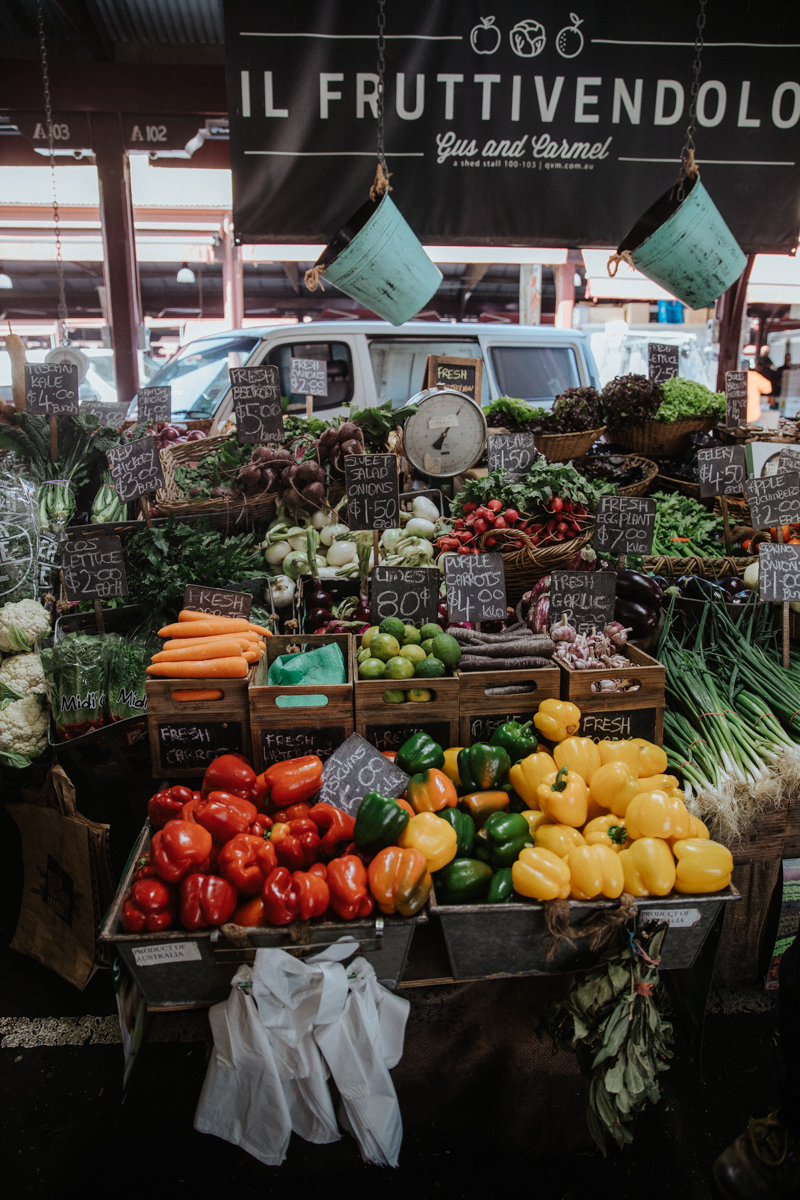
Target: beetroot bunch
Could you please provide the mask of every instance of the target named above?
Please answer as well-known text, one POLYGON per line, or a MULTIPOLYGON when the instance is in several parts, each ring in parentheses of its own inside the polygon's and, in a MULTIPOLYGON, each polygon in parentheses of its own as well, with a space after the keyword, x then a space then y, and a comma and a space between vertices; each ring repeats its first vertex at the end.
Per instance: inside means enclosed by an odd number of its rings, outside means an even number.
POLYGON ((331 427, 323 431, 318 440, 318 449, 320 461, 328 464, 331 473, 336 476, 343 477, 345 473, 344 464, 345 457, 352 455, 362 455, 364 451, 364 438, 361 428, 353 422, 345 422, 337 428, 331 427))
POLYGON ((258 446, 253 449, 250 461, 241 466, 237 474, 233 491, 245 496, 253 497, 276 491, 287 470, 292 468, 294 461, 289 450, 281 448, 277 449, 267 446, 258 446))
POLYGON ((301 462, 294 462, 282 472, 280 481, 282 489, 281 502, 288 510, 305 509, 317 509, 323 506, 326 498, 326 475, 324 467, 314 459, 307 459, 301 462))

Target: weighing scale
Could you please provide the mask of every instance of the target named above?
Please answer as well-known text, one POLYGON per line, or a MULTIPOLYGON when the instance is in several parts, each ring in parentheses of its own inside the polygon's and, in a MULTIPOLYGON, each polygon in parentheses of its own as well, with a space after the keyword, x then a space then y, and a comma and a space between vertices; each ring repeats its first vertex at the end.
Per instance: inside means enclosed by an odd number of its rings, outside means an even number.
POLYGON ((475 465, 484 453, 487 441, 487 423, 482 410, 472 399, 462 393, 447 388, 431 388, 412 397, 408 404, 418 404, 418 411, 407 419, 404 426, 403 439, 405 454, 413 466, 425 475, 454 477, 475 465))

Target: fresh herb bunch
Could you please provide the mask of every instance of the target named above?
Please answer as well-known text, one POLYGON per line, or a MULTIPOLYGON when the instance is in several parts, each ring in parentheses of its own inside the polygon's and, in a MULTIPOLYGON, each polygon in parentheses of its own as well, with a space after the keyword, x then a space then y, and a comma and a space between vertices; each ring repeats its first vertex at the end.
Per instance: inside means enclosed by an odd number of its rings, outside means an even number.
POLYGON ((366 452, 380 452, 386 448, 388 435, 417 411, 417 405, 407 404, 401 409, 392 409, 392 401, 388 402, 364 409, 351 409, 347 420, 359 426, 363 433, 366 452))
POLYGON ((54 478, 71 480, 76 490, 95 478, 99 486, 102 471, 107 467, 105 456, 107 451, 121 444, 124 440, 120 430, 109 426, 101 426, 100 418, 94 415, 66 415, 57 417, 57 430, 58 460, 54 465, 50 460, 49 425, 46 417, 19 411, 15 416, 15 425, 0 424, 0 450, 13 452, 15 465, 25 478, 36 484, 54 478))
POLYGON ((582 432, 600 428, 605 424, 601 394, 592 386, 570 388, 557 398, 552 411, 545 424, 544 431, 550 433, 582 432))
POLYGON ((551 414, 546 409, 532 406, 523 400, 509 397, 502 397, 488 404, 483 410, 489 425, 502 425, 513 432, 521 431, 540 430, 551 414))
POLYGON ((612 486, 592 484, 570 464, 548 463, 539 458, 531 467, 523 480, 510 482, 505 471, 500 468, 479 479, 467 481, 453 500, 452 510, 455 517, 463 514, 463 504, 471 502, 484 506, 490 499, 500 499, 505 506, 530 514, 547 504, 554 495, 589 507, 595 506, 598 495, 616 491, 612 486))
POLYGON ((650 381, 646 376, 632 374, 616 377, 604 386, 601 396, 602 407, 606 423, 613 429, 631 422, 652 420, 664 400, 664 393, 661 386, 650 381))
POLYGON ((251 446, 239 443, 234 437, 227 439, 218 449, 204 454, 202 441, 197 441, 199 460, 196 465, 179 465, 175 467, 175 481, 186 497, 197 500, 209 498, 216 487, 230 487, 235 479, 240 466, 249 461, 252 450, 251 446))
POLYGON ((724 524, 721 518, 716 517, 697 501, 680 493, 668 494, 657 492, 651 495, 657 502, 656 516, 652 551, 653 555, 663 555, 677 557, 717 557, 720 552, 720 544, 724 531, 724 524))
POLYGON ((284 419, 284 430, 286 443, 290 442, 309 433, 317 437, 330 425, 334 423, 313 416, 309 418, 295 414, 288 414, 284 419))
POLYGON ((710 417, 720 421, 725 419, 726 405, 724 393, 717 393, 697 381, 676 376, 666 381, 662 386, 665 399, 659 407, 655 415, 656 420, 664 422, 675 422, 697 417, 710 417))

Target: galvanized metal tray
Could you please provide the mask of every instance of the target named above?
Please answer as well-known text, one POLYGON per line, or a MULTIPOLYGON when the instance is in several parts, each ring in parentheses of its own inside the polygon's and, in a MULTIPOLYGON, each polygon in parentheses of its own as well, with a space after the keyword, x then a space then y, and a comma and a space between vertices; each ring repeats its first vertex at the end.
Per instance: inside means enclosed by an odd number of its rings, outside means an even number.
MULTIPOLYGON (((526 900, 504 904, 485 904, 442 905, 437 902, 434 888, 431 893, 429 912, 441 921, 454 979, 476 979, 559 974, 591 967, 599 956, 589 952, 584 941, 562 942, 551 963, 545 961, 548 939, 544 905, 526 900)), ((665 898, 649 897, 637 901, 637 926, 655 919, 670 921, 670 927, 662 947, 661 969, 676 969, 692 966, 723 904, 740 898, 737 889, 730 884, 724 891, 708 895, 671 895, 665 898)), ((576 926, 599 910, 617 907, 616 901, 570 901, 570 926, 576 926)))

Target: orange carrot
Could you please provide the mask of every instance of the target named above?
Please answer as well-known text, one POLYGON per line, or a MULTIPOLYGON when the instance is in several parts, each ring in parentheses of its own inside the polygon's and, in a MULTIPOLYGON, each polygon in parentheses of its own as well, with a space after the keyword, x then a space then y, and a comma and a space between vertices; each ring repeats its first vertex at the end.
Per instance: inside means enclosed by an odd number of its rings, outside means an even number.
POLYGON ((189 689, 171 692, 172 699, 178 702, 205 701, 209 701, 222 699, 224 694, 221 689, 189 689))
POLYGON ((259 640, 257 635, 251 634, 245 632, 193 638, 177 638, 166 640, 162 646, 163 651, 187 647, 209 645, 215 644, 222 640, 238 644, 242 650, 252 648, 258 644, 259 640))
POLYGON ((235 657, 183 662, 159 662, 145 668, 148 675, 170 678, 198 678, 202 679, 225 678, 242 678, 248 675, 249 667, 245 657, 235 657))
POLYGON ((249 630, 265 637, 271 637, 272 635, 271 631, 264 627, 255 624, 249 621, 249 630))
POLYGON ((203 620, 179 622, 164 627, 158 631, 159 636, 166 638, 177 638, 196 637, 213 635, 218 636, 233 633, 243 633, 249 631, 249 623, 243 619, 217 618, 207 618, 203 620))
POLYGON ((259 661, 263 655, 263 651, 257 650, 245 650, 243 655, 247 662, 251 664, 259 661))
POLYGON ((221 640, 217 642, 195 646, 181 647, 169 650, 163 650, 153 655, 151 662, 169 662, 203 660, 228 657, 239 657, 242 653, 240 643, 234 640, 221 640))
POLYGON ((192 622, 200 620, 216 619, 217 620, 227 620, 240 619, 200 612, 192 610, 184 610, 179 611, 178 618, 179 622, 192 622))

